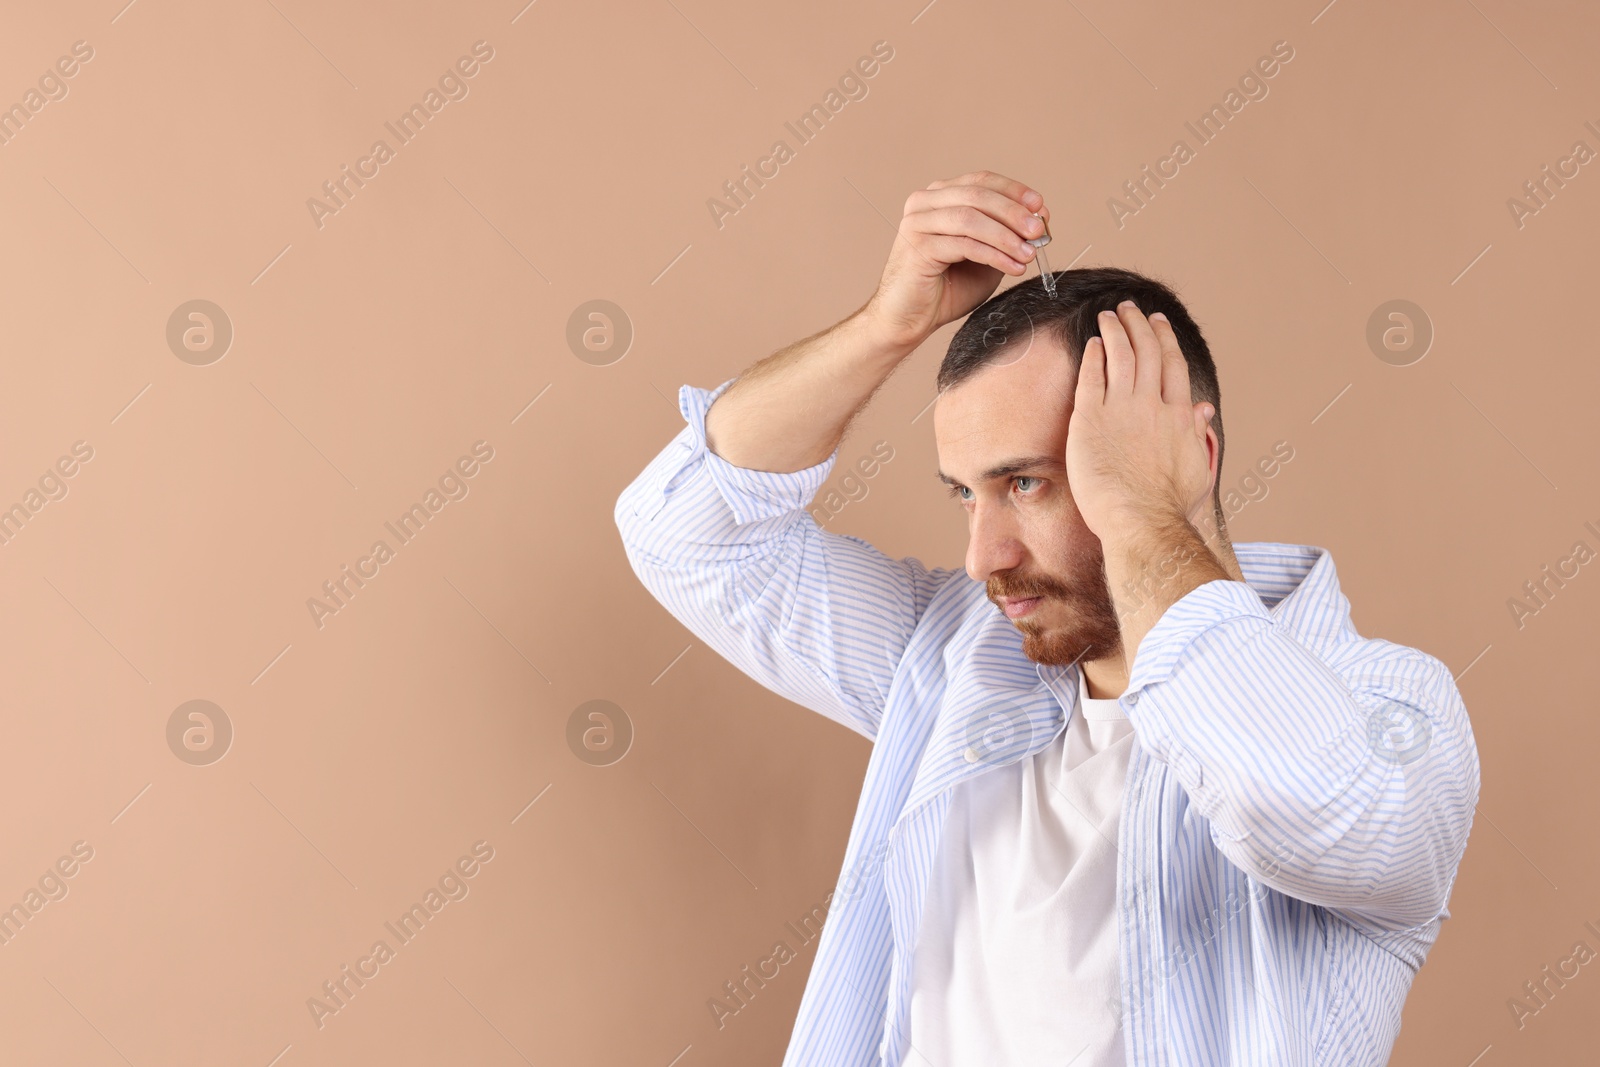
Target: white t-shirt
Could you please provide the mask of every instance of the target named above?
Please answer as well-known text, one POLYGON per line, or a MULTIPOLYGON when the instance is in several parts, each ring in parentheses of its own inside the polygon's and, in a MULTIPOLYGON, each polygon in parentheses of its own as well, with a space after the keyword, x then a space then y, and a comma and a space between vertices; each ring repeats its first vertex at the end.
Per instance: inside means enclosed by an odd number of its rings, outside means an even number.
POLYGON ((1114 699, 1089 699, 1081 668, 1077 711, 1051 744, 1017 763, 991 769, 955 786, 940 847, 931 874, 912 969, 908 1067, 963 1067, 979 1064, 1001 1067, 1125 1067, 1120 1017, 1120 957, 1115 908, 1118 824, 1133 727, 1114 699))

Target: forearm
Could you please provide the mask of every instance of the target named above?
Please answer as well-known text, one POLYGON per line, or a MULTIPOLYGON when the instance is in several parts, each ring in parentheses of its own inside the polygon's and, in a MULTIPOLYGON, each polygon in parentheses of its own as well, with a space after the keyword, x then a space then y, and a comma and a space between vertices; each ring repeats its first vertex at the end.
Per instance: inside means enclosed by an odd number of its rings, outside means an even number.
POLYGON ((914 557, 891 559, 865 541, 823 531, 804 509, 832 468, 828 461, 788 474, 736 468, 704 447, 704 422, 710 406, 726 389, 683 386, 678 397, 687 425, 620 494, 613 513, 629 561, 637 577, 663 607, 706 645, 765 687, 873 740, 900 661, 924 611, 948 579, 960 571, 928 568, 914 557))
POLYGON ((799 471, 821 462, 837 449, 851 423, 886 379, 916 346, 883 339, 875 329, 865 306, 846 319, 814 335, 794 343, 750 367, 713 404, 706 416, 706 444, 715 454, 740 468, 781 473, 799 471))
POLYGON ((1225 566, 1193 525, 1174 515, 1162 521, 1127 522, 1128 534, 1102 540, 1104 567, 1122 637, 1125 669, 1131 674, 1139 645, 1168 609, 1191 591, 1213 580, 1245 581, 1230 553, 1224 553, 1233 568, 1225 566))
POLYGON ((1478 764, 1469 720, 1447 667, 1415 649, 1360 636, 1334 618, 1285 626, 1246 583, 1212 580, 1190 591, 1147 633, 1124 695, 1141 747, 1172 770, 1198 812, 1211 823, 1213 840, 1231 863, 1283 893, 1346 913, 1372 930, 1397 931, 1429 922, 1441 908, 1465 846, 1478 789, 1478 764))

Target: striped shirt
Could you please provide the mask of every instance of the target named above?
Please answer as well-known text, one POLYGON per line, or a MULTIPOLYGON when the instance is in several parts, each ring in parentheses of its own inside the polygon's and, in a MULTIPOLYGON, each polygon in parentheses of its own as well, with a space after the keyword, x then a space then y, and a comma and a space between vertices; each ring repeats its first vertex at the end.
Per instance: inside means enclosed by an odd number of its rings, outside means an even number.
MULTIPOLYGON (((1449 668, 1425 652, 1356 633, 1329 551, 1315 546, 1254 542, 1233 545, 1245 582, 1210 580, 1176 601, 1141 641, 1121 704, 1134 726, 1117 839, 1117 915, 1125 1050, 1134 1067, 1244 1065, 1365 1067, 1387 1063, 1411 981, 1439 932, 1479 795, 1479 762, 1469 719, 1449 668)), ((734 379, 711 390, 682 386, 678 405, 687 425, 621 493, 613 511, 630 564, 648 591, 691 632, 761 685, 864 736, 873 746, 844 859, 783 1065, 926 1065, 908 1043, 911 959, 953 786, 990 768, 1025 758, 1052 742, 1071 712, 1055 694, 1076 689, 1078 668, 1040 665, 1022 655, 1022 635, 962 568, 930 568, 914 557, 892 559, 860 538, 824 531, 806 509, 839 455, 791 474, 739 469, 705 447, 704 413, 734 379), (1008 738, 1001 751, 980 748, 996 735, 1008 738)))

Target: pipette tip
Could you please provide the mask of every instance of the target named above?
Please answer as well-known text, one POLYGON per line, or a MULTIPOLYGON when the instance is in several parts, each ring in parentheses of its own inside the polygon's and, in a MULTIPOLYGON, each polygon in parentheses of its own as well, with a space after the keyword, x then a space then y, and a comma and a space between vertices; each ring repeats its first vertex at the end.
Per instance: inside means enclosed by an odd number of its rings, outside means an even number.
POLYGON ((1043 248, 1052 241, 1047 222, 1041 214, 1033 213, 1040 219, 1044 232, 1040 237, 1029 239, 1027 243, 1036 248, 1036 259, 1040 272, 1041 282, 1045 290, 1053 299, 1056 295, 1056 280, 1050 268, 1047 256, 1043 248))

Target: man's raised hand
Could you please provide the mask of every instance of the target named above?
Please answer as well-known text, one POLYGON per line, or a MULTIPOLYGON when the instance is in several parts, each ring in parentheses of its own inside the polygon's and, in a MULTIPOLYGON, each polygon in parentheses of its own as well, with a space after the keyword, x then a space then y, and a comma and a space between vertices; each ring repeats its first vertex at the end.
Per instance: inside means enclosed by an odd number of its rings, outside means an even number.
POLYGON ((1041 194, 1016 180, 987 171, 937 181, 910 195, 876 293, 864 309, 877 335, 886 343, 912 349, 940 327, 971 312, 996 290, 1003 274, 1023 275, 1037 253, 1026 239, 1041 236, 1045 229, 1033 212, 1050 217, 1041 194))

